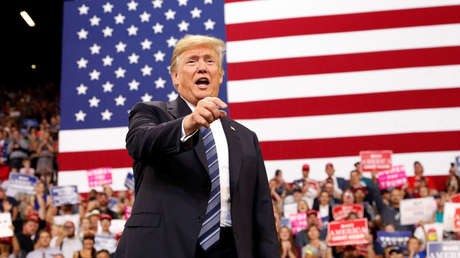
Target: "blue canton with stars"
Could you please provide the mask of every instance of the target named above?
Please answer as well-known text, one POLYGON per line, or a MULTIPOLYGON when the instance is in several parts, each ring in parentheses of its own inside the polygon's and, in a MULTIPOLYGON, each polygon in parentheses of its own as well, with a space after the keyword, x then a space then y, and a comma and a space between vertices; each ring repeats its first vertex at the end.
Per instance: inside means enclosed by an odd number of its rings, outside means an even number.
MULTIPOLYGON (((169 73, 170 60, 175 43, 186 34, 202 34, 214 36, 225 40, 224 7, 224 0, 104 0, 80 0, 64 2, 61 94, 61 128, 65 130, 127 126, 129 109, 138 102, 159 100, 168 101, 177 98, 177 93, 173 87, 169 73)), ((227 102, 226 77, 218 94, 221 99, 227 102)))

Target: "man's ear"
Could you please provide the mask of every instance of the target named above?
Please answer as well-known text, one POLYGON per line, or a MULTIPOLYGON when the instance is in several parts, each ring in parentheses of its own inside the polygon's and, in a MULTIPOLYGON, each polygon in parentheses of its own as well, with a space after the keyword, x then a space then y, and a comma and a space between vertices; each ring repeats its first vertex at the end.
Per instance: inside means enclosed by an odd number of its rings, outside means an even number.
POLYGON ((179 80, 178 76, 179 76, 177 72, 174 70, 172 71, 171 72, 171 76, 175 90, 176 88, 176 91, 179 85, 179 80))
POLYGON ((224 75, 224 71, 223 69, 220 73, 219 85, 220 84, 222 84, 224 75))

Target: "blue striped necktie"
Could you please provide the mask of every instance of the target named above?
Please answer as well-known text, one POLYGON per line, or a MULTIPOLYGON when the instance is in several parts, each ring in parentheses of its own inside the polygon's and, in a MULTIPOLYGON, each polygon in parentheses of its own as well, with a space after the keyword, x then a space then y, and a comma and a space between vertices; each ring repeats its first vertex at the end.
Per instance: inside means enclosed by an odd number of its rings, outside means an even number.
POLYGON ((209 174, 211 181, 211 192, 207 207, 205 218, 200 230, 199 239, 199 243, 204 250, 208 249, 218 241, 220 237, 220 208, 221 210, 220 190, 219 169, 218 160, 215 142, 210 128, 202 127, 200 130, 203 136, 202 138, 205 148, 209 174))

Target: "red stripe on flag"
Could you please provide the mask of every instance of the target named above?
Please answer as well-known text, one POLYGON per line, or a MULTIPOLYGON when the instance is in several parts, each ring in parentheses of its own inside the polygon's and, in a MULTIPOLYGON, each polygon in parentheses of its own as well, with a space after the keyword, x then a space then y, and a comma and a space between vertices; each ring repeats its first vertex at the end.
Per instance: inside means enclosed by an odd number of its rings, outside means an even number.
POLYGON ((311 17, 294 18, 268 21, 242 23, 236 24, 230 24, 226 26, 227 36, 227 41, 249 40, 254 39, 313 34, 340 32, 381 29, 403 27, 433 25, 442 24, 456 23, 460 22, 460 5, 450 6, 384 11, 360 13, 311 17))
POLYGON ((225 3, 240 2, 253 1, 251 0, 225 0, 225 3))
POLYGON ((460 88, 419 90, 379 93, 360 94, 317 97, 287 99, 260 101, 233 103, 228 104, 232 119, 255 119, 285 117, 307 116, 369 112, 410 109, 429 108, 456 107, 460 106, 460 88))
POLYGON ((384 149, 393 150, 394 153, 428 152, 435 151, 451 151, 460 149, 460 131, 450 131, 448 132, 408 133, 406 134, 395 134, 368 136, 347 137, 320 139, 295 140, 285 141, 272 141, 260 142, 263 154, 264 160, 275 160, 298 159, 350 156, 359 155, 359 152, 363 150, 384 149))
POLYGON ((357 71, 413 67, 460 64, 460 46, 453 47, 426 48, 418 49, 383 51, 376 52, 345 54, 324 56, 303 57, 258 61, 231 63, 228 63, 228 75, 229 80, 238 80, 264 78, 301 75, 347 72, 357 71))
POLYGON ((119 150, 93 151, 77 152, 69 152, 59 153, 58 157, 59 169, 60 172, 64 172, 67 170, 85 170, 94 168, 107 167, 119 168, 124 167, 132 167, 133 161, 126 149, 121 149, 119 150))

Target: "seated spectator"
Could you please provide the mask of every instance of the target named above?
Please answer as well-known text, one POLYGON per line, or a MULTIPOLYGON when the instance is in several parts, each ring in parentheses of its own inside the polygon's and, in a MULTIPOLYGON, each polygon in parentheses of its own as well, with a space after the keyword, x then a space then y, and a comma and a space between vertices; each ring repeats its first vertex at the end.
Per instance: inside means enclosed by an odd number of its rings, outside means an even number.
POLYGON ((424 258, 426 257, 426 253, 425 249, 422 245, 420 240, 415 237, 411 237, 407 242, 408 253, 409 253, 407 257, 410 258, 424 258))
POLYGON ((340 177, 336 177, 335 175, 335 171, 334 167, 332 163, 327 163, 325 167, 325 171, 327 175, 327 178, 323 181, 323 185, 327 183, 331 183, 333 185, 334 193, 336 197, 340 196, 345 189, 349 188, 349 186, 345 179, 340 177))
POLYGON ((450 166, 448 178, 446 182, 445 189, 449 194, 454 194, 459 192, 460 188, 460 178, 456 173, 456 168, 454 163, 451 163, 450 166))
POLYGON ((321 191, 317 199, 315 199, 313 209, 319 211, 319 216, 323 222, 331 221, 333 220, 332 213, 332 206, 329 194, 325 191, 321 191))
POLYGON ((22 167, 19 171, 19 173, 24 174, 31 176, 34 176, 35 174, 35 169, 31 167, 31 163, 30 159, 26 158, 25 158, 22 163, 22 167))
POLYGON ((306 234, 309 240, 308 244, 302 248, 302 257, 310 258, 311 257, 322 258, 326 257, 327 246, 324 242, 320 240, 320 231, 316 225, 309 225, 306 230, 306 234))
POLYGON ((99 233, 103 235, 106 235, 113 236, 113 235, 110 231, 111 222, 112 218, 110 215, 106 214, 102 214, 100 217, 101 230, 99 233))
POLYGON ((292 235, 290 229, 287 227, 280 227, 278 235, 279 235, 280 245, 281 257, 284 258, 297 258, 297 251, 296 246, 294 243, 292 235))
POLYGON ((97 199, 99 203, 99 210, 100 214, 107 214, 111 216, 111 218, 116 219, 118 219, 118 214, 113 211, 110 209, 109 208, 109 199, 106 193, 104 192, 102 192, 98 194, 98 198, 97 199))
POLYGON ((82 249, 82 245, 80 240, 75 234, 75 227, 74 223, 70 221, 66 221, 64 224, 63 229, 58 232, 58 236, 52 238, 51 242, 51 246, 59 249, 63 254, 65 258, 71 258, 75 252, 82 249))
POLYGON ((314 198, 316 198, 320 189, 319 188, 319 183, 315 180, 309 178, 310 167, 307 163, 302 166, 302 178, 293 181, 293 185, 294 189, 296 187, 302 189, 303 196, 306 198, 304 198, 308 203, 309 207, 312 207, 314 198))
MULTIPOLYGON (((327 235, 327 225, 321 226, 321 221, 318 217, 318 211, 314 210, 311 210, 307 212, 307 228, 310 226, 314 225, 320 230, 320 234, 319 239, 324 241, 327 235)), ((301 249, 308 244, 310 240, 309 239, 307 235, 307 230, 305 229, 298 232, 295 237, 295 242, 297 246, 301 249)))
POLYGON ((86 214, 86 218, 90 219, 89 220, 90 227, 90 231, 94 232, 98 232, 98 225, 100 214, 99 210, 95 209, 92 210, 86 214))
POLYGON ((95 242, 95 238, 93 233, 88 232, 84 234, 82 242, 83 242, 83 248, 79 251, 75 252, 73 256, 75 258, 94 258, 96 255, 96 251, 94 247, 95 242))
POLYGON ((415 161, 414 164, 414 173, 415 175, 411 177, 408 177, 408 183, 407 192, 415 197, 419 197, 419 193, 421 186, 425 186, 429 189, 430 193, 432 191, 436 191, 436 186, 433 180, 431 178, 423 176, 424 170, 422 165, 419 161, 415 161))
POLYGON ((47 231, 45 230, 41 230, 38 235, 38 248, 28 254, 26 258, 52 258, 59 254, 63 254, 56 248, 50 247, 51 234, 47 231))
POLYGON ((22 136, 17 128, 16 127, 13 131, 12 136, 8 145, 8 155, 9 165, 13 170, 14 168, 17 173, 22 166, 22 160, 28 157, 28 144, 26 140, 22 136))

